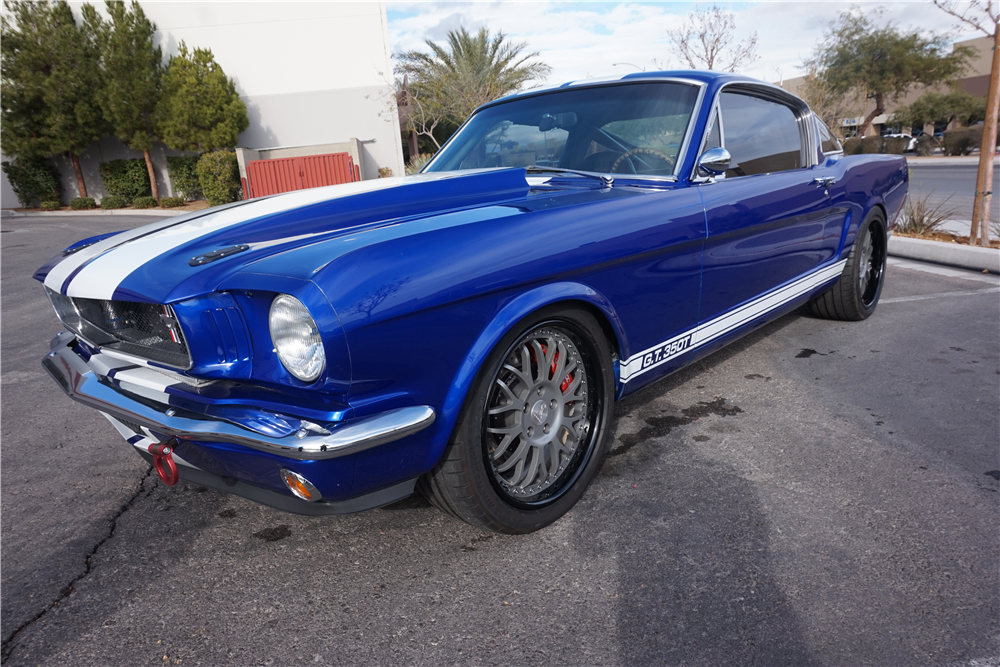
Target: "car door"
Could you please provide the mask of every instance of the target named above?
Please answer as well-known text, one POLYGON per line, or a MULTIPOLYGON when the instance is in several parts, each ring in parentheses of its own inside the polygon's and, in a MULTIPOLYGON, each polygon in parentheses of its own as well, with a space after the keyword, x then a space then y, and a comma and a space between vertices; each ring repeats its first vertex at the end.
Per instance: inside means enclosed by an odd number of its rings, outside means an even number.
POLYGON ((706 211, 707 236, 704 258, 702 301, 700 317, 701 341, 707 343, 750 323, 792 299, 808 281, 802 280, 833 260, 839 246, 844 221, 834 206, 830 188, 836 188, 834 171, 816 165, 816 128, 806 108, 769 91, 743 87, 733 90, 725 89, 718 97, 712 125, 705 139, 705 149, 720 145, 732 154, 730 168, 722 177, 700 184, 706 211), (767 295, 784 286, 781 295, 767 295), (799 286, 787 289, 794 282, 799 286))

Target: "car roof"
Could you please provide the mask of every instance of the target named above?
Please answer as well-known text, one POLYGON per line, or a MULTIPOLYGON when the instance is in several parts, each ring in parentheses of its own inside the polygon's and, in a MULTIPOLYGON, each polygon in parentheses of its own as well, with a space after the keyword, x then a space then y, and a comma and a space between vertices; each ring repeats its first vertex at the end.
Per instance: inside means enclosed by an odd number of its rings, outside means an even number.
POLYGON ((552 92, 569 88, 614 85, 629 81, 684 80, 700 84, 718 84, 740 82, 757 84, 775 88, 774 85, 744 75, 707 70, 668 70, 652 72, 633 72, 628 74, 569 81, 561 84, 530 89, 511 94, 491 101, 479 107, 476 111, 514 99, 552 92))

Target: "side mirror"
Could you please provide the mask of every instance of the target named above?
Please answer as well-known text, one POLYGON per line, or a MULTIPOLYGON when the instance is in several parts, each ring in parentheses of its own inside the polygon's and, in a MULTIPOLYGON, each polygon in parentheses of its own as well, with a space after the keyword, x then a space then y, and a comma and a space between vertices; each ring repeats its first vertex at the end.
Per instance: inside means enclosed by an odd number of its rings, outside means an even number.
POLYGON ((710 149, 701 155, 698 160, 698 170, 705 175, 717 176, 726 172, 730 167, 732 159, 731 154, 724 148, 719 147, 710 149))

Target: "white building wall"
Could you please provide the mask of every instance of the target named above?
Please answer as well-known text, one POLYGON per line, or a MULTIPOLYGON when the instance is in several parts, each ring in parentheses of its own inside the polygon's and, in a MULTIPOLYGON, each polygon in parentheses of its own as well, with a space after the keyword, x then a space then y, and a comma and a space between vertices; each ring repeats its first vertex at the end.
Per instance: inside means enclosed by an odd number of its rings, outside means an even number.
MULTIPOLYGON (((377 178, 379 167, 390 167, 395 175, 403 175, 404 167, 392 82, 391 55, 384 2, 149 2, 140 2, 144 11, 157 28, 157 38, 166 58, 177 53, 182 40, 191 51, 196 47, 211 49, 216 61, 232 80, 247 107, 250 127, 239 136, 238 146, 257 149, 344 142, 354 136, 363 142, 365 179, 377 178)), ((125 157, 140 157, 110 137, 94 144, 82 155, 87 186, 97 198, 104 194, 97 169, 98 162, 125 157)), ((161 147, 153 152, 162 194, 168 194, 165 154, 174 153, 161 147)), ((64 200, 76 195, 76 185, 67 161, 57 160, 64 174, 64 200)), ((1 193, 4 208, 18 205, 4 176, 1 193)), ((82 2, 70 3, 79 19, 82 2)), ((103 12, 103 2, 91 2, 103 12)))

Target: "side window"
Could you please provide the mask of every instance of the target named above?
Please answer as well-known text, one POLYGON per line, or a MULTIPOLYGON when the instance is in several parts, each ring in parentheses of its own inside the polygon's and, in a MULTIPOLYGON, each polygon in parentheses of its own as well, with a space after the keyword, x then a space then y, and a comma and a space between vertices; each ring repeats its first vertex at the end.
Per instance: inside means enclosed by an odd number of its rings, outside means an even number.
POLYGON ((739 93, 723 93, 720 98, 724 146, 732 156, 731 169, 726 172, 727 177, 750 175, 797 169, 802 166, 801 138, 796 116, 789 106, 761 98, 739 93))
POLYGON ((844 151, 839 141, 830 131, 823 121, 818 118, 816 120, 820 138, 821 152, 825 155, 844 151))

